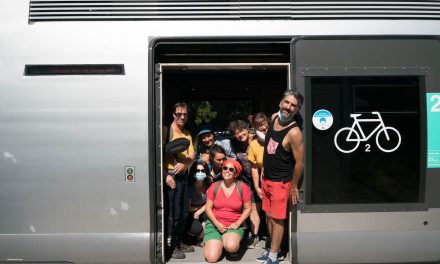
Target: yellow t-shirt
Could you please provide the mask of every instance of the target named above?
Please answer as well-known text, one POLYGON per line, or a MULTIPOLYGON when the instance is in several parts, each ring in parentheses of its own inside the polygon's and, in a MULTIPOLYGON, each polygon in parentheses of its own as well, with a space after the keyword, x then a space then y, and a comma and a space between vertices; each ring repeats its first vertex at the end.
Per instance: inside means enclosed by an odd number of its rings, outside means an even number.
MULTIPOLYGON (((190 142, 188 149, 176 155, 173 155, 165 154, 164 160, 165 166, 168 170, 172 170, 174 168, 174 164, 178 162, 179 162, 183 163, 189 156, 190 151, 194 153, 194 146, 193 148, 192 138, 190 134, 187 130, 183 129, 182 133, 177 132, 173 130, 172 137, 170 140, 171 141, 178 138, 185 138, 189 140, 190 142)), ((163 133, 164 137, 163 136, 165 142, 166 141, 166 137, 168 137, 168 133, 164 132, 166 133, 163 133)), ((165 132, 168 129, 164 129, 165 132)))
POLYGON ((251 163, 257 165, 259 169, 262 169, 263 167, 264 144, 256 140, 252 140, 249 146, 248 158, 251 163))

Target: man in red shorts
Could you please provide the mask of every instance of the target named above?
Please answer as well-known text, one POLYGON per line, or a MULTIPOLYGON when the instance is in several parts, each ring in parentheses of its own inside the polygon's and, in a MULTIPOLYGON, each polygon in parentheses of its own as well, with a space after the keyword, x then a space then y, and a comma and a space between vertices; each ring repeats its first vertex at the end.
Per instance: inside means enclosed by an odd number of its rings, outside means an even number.
POLYGON ((263 160, 264 168, 264 176, 262 180, 262 208, 266 213, 267 220, 271 243, 271 248, 262 254, 256 261, 269 264, 278 263, 278 255, 284 231, 284 222, 286 218, 287 207, 289 198, 292 199, 293 204, 298 203, 299 198, 297 185, 302 174, 304 164, 303 160, 304 156, 304 151, 302 135, 299 126, 293 118, 303 104, 303 96, 297 91, 288 90, 284 93, 279 105, 280 111, 272 116, 272 123, 266 135, 264 154, 263 160))

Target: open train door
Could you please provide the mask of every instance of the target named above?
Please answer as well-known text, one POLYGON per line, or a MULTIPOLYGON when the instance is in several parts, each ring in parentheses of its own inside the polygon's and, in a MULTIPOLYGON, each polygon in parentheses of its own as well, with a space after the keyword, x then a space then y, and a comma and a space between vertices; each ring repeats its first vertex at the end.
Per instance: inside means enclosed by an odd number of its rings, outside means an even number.
POLYGON ((437 188, 440 184, 440 106, 440 42, 434 37, 377 36, 371 37, 297 37, 291 43, 293 87, 305 95, 305 103, 301 113, 304 119, 305 165, 301 202, 298 207, 292 238, 294 263, 357 263, 438 261, 440 257, 440 195, 437 188))

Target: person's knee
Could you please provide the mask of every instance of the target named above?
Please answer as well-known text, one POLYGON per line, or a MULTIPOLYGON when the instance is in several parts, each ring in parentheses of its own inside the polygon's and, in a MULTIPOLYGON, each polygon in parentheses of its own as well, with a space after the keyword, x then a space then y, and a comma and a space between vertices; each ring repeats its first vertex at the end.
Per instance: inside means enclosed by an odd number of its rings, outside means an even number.
POLYGON ((240 242, 241 241, 237 241, 234 239, 229 239, 225 241, 224 241, 223 245, 225 250, 230 253, 234 253, 238 251, 239 250, 240 242))
POLYGON ((213 263, 217 262, 221 255, 221 251, 220 254, 219 254, 217 250, 213 250, 212 248, 205 247, 204 249, 204 253, 206 261, 212 263, 213 263))
POLYGON ((217 254, 209 253, 205 252, 205 257, 206 261, 210 263, 214 263, 217 262, 220 256, 216 255, 217 254))

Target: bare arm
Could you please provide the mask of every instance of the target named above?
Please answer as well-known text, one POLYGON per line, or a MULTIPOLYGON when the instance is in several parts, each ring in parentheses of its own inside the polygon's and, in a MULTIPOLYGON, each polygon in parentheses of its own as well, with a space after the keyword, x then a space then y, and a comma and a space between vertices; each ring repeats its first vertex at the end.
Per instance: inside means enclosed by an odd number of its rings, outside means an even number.
POLYGON ((302 175, 303 170, 304 166, 304 147, 303 143, 302 134, 299 128, 293 128, 289 133, 289 141, 290 147, 294 157, 296 163, 293 171, 293 175, 291 183, 291 195, 293 204, 297 204, 299 200, 299 194, 297 186, 302 175))
POLYGON ((173 176, 168 174, 168 169, 166 169, 166 166, 163 166, 163 179, 165 180, 165 184, 171 188, 171 189, 175 189, 176 185, 175 180, 173 176))
POLYGON ((260 198, 262 198, 262 192, 260 186, 259 188, 260 177, 258 167, 256 164, 252 164, 251 173, 255 190, 260 198))
POLYGON ((271 122, 275 122, 274 121, 277 115, 277 113, 273 113, 271 117, 271 122))
POLYGON ((199 219, 201 214, 203 214, 206 210, 206 204, 204 205, 200 208, 194 213, 194 219, 199 219))

